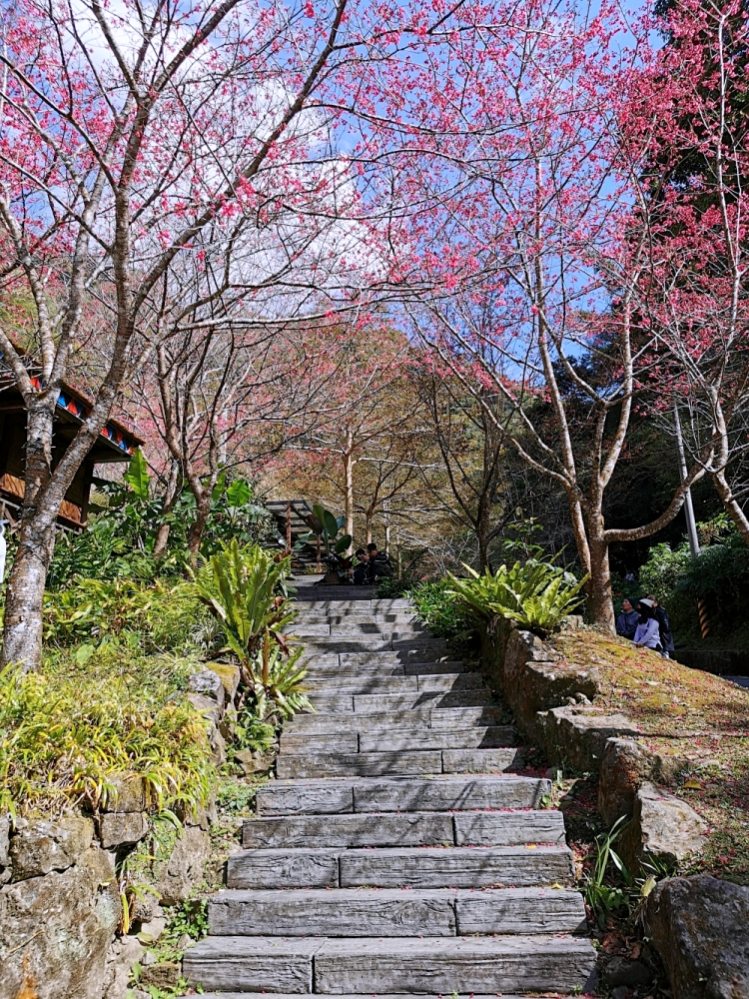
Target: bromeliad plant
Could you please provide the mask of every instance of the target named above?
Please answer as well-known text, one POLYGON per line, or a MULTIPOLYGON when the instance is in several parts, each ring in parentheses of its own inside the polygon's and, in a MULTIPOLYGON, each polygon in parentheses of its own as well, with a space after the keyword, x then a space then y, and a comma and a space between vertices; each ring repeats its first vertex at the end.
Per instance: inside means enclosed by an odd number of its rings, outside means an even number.
POLYGON ((241 547, 235 540, 213 556, 195 578, 196 593, 216 617, 223 629, 228 649, 236 656, 242 670, 244 684, 253 701, 256 716, 262 721, 290 717, 297 711, 309 706, 301 690, 306 671, 297 664, 302 650, 289 648, 284 630, 294 618, 283 587, 289 572, 289 558, 278 559, 258 546, 241 547))
POLYGON ((530 560, 524 563, 518 562, 511 566, 502 565, 493 573, 488 570, 481 574, 467 566, 463 566, 469 575, 468 579, 451 576, 450 591, 466 605, 474 616, 484 620, 498 615, 543 635, 556 629, 564 617, 579 607, 584 600, 583 591, 587 577, 579 581, 570 573, 555 565, 537 560, 530 560))
POLYGON ((254 684, 257 656, 267 635, 274 644, 285 645, 284 630, 293 617, 283 591, 284 582, 289 572, 289 562, 287 558, 279 560, 258 546, 241 547, 234 539, 212 557, 195 578, 195 586, 198 597, 218 619, 224 631, 227 645, 248 675, 248 680, 254 684))

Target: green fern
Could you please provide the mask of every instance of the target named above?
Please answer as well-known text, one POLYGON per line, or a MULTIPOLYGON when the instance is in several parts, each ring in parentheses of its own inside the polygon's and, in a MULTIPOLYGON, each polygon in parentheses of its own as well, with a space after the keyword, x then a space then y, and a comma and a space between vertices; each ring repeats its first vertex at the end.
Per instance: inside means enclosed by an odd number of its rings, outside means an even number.
POLYGON ((208 606, 223 628, 227 645, 254 682, 257 659, 256 655, 268 634, 275 643, 285 644, 283 632, 293 619, 293 613, 280 591, 289 570, 289 559, 278 560, 258 546, 242 547, 233 540, 213 557, 195 578, 195 590, 200 600, 208 606))
POLYGON ((485 620, 497 615, 514 622, 521 627, 546 634, 558 627, 564 617, 580 606, 584 599, 583 590, 588 577, 579 581, 571 574, 556 566, 535 560, 524 563, 516 562, 513 566, 502 565, 493 573, 480 574, 465 565, 469 578, 450 577, 451 583, 449 591, 460 599, 477 618, 485 620))

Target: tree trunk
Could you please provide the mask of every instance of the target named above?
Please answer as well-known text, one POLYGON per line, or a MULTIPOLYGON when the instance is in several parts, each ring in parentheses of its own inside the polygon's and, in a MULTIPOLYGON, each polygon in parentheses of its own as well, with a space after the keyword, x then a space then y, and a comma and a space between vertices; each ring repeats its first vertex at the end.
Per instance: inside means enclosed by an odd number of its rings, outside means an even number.
MULTIPOLYGON (((345 518, 345 532, 353 538, 354 534, 354 487, 353 474, 354 470, 353 445, 353 435, 350 429, 347 433, 347 442, 343 457, 344 461, 345 487, 344 512, 345 518)), ((347 553, 351 555, 351 545, 347 553)))
MULTIPOLYGON (((177 462, 172 462, 164 500, 164 505, 162 511, 162 518, 166 518, 174 509, 180 494, 178 486, 180 477, 177 462)), ((160 558, 166 551, 169 539, 171 526, 168 520, 162 519, 157 531, 153 552, 154 558, 160 558)))
POLYGON ((210 515, 211 499, 211 492, 206 489, 200 497, 196 497, 197 507, 195 518, 190 527, 188 537, 188 547, 190 554, 191 561, 195 561, 199 553, 202 540, 206 525, 210 515))
POLYGON ((2 658, 2 664, 21 663, 25 671, 38 669, 41 661, 43 625, 43 600, 49 566, 54 548, 55 526, 54 518, 51 524, 36 525, 33 521, 22 529, 18 547, 7 585, 2 658))
POLYGON ((20 663, 26 671, 38 669, 41 661, 43 624, 43 601, 48 571, 54 549, 56 522, 60 504, 55 493, 40 498, 40 493, 50 480, 53 425, 55 400, 51 396, 37 396, 28 407, 25 468, 25 493, 20 519, 19 544, 7 584, 3 639, 2 664, 20 663))
POLYGON ((727 512, 733 521, 744 541, 749 545, 749 521, 740 504, 733 493, 724 471, 720 471, 712 475, 716 490, 727 512))
POLYGON ((615 634, 615 620, 609 557, 609 546, 602 534, 597 533, 589 538, 590 566, 590 577, 587 585, 588 601, 588 610, 591 623, 611 634, 615 634))
POLYGON ((489 541, 491 534, 491 510, 485 494, 480 498, 477 513, 477 518, 475 524, 475 531, 478 547, 478 571, 483 574, 486 569, 490 568, 489 561, 489 541))

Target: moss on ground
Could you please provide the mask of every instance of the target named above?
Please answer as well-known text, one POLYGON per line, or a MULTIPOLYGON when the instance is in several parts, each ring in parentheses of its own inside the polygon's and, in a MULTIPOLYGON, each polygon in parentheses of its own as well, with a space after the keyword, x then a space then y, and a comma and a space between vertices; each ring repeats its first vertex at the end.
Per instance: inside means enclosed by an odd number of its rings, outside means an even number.
POLYGON ((640 743, 663 760, 664 781, 668 789, 689 803, 710 825, 707 849, 689 865, 688 873, 705 872, 749 886, 749 691, 717 676, 684 666, 621 639, 605 636, 589 628, 557 635, 552 643, 568 662, 596 667, 600 676, 600 692, 593 703, 606 711, 621 711, 636 722, 642 733, 640 743))

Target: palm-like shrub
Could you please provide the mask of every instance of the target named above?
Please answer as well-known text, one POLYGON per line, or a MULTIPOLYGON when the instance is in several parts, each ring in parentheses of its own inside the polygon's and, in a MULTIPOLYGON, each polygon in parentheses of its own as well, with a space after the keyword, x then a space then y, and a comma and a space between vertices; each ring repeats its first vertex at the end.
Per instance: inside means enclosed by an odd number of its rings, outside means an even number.
POLYGON ((289 558, 278 559, 258 546, 242 547, 233 541, 211 558, 195 579, 196 593, 218 619, 224 632, 228 648, 237 657, 243 672, 244 683, 252 697, 254 713, 259 720, 288 718, 298 711, 309 708, 309 704, 301 689, 306 672, 298 663, 302 649, 289 649, 284 632, 293 619, 293 613, 283 591, 283 585, 289 571, 289 558))
POLYGON ((289 649, 271 645, 270 641, 266 640, 260 653, 256 672, 259 676, 259 682, 256 686, 255 694, 258 716, 264 719, 273 718, 279 721, 291 719, 298 711, 311 711, 311 705, 303 690, 303 683, 306 676, 306 669, 299 664, 302 648, 289 649))
POLYGON ((283 642, 283 630, 291 622, 293 615, 281 589, 289 571, 289 559, 278 560, 258 546, 242 547, 233 540, 213 556, 195 578, 196 594, 218 619, 224 631, 227 645, 253 680, 257 654, 267 634, 275 642, 283 642))
POLYGON ((524 563, 517 562, 511 566, 502 565, 493 573, 488 570, 481 574, 465 566, 470 578, 451 577, 450 591, 464 603, 477 618, 484 619, 497 615, 510 620, 522 627, 544 634, 557 628, 564 617, 580 606, 584 599, 582 591, 588 577, 579 581, 570 573, 549 563, 530 560, 524 563))

